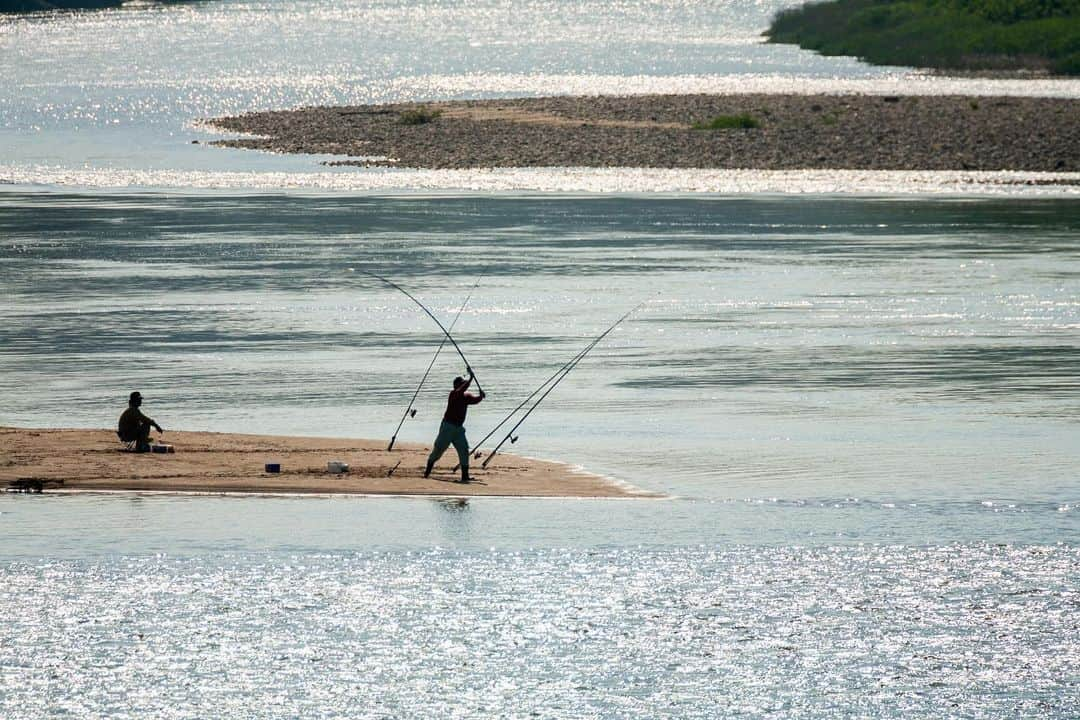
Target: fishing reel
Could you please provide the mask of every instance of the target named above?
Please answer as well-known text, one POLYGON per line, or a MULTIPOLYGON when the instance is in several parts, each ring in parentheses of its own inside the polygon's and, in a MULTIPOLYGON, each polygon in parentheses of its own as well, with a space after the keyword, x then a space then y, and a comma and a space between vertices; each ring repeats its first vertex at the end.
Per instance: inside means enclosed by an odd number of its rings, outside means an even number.
POLYGON ((414 418, 416 416, 417 410, 418 409, 412 409, 410 412, 410 418, 414 418))
POLYGON ((512 444, 516 443, 519 438, 519 436, 511 436, 510 440, 511 444, 512 444))

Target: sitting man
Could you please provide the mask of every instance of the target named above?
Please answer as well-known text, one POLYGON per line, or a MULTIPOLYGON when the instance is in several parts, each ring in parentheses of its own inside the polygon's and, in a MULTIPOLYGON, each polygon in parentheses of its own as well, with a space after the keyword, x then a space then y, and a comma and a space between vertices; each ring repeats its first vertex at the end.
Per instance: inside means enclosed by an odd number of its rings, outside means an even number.
POLYGON ((152 419, 144 415, 139 409, 142 402, 142 395, 136 390, 130 394, 128 407, 119 418, 118 429, 118 435, 123 442, 136 442, 135 452, 146 452, 150 450, 149 439, 150 427, 154 428, 160 433, 164 433, 163 429, 152 419))

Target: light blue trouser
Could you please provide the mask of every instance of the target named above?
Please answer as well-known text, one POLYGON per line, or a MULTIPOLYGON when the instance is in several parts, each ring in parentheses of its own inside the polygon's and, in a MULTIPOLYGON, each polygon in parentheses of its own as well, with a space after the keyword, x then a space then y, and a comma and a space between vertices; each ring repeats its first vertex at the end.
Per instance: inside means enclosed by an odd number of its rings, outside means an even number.
POLYGON ((462 477, 468 477, 469 469, 469 446, 464 427, 450 423, 445 420, 441 422, 439 432, 428 460, 428 466, 432 467, 450 445, 454 446, 458 454, 462 477))

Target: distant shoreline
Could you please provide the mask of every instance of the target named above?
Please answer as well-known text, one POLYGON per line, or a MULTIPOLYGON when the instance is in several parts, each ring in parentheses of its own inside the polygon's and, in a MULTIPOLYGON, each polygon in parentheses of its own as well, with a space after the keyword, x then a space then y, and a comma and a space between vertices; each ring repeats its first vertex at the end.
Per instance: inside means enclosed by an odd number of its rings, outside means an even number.
MULTIPOLYGON (((0 0, 0 15, 8 15, 50 12, 70 12, 119 9, 124 5, 125 0, 0 0)), ((187 0, 153 0, 157 4, 179 4, 187 0)))
POLYGON ((111 9, 122 6, 123 0, 0 0, 0 14, 21 14, 43 12, 111 9))
POLYGON ((954 170, 1080 172, 1080 99, 1017 97, 749 94, 713 95, 708 94, 529 98, 309 108, 260 112, 206 120, 208 126, 252 136, 211 141, 212 145, 285 153, 327 154, 343 157, 327 164, 442 169, 529 167, 602 167, 746 169, 954 170), (718 120, 743 127, 694 129, 718 120))
POLYGON ((561 463, 499 454, 486 470, 477 459, 471 469, 472 483, 460 484, 451 469, 457 461, 452 449, 443 456, 429 479, 421 476, 429 448, 415 443, 399 443, 388 453, 385 440, 272 436, 180 431, 168 431, 160 439, 176 448, 171 454, 125 452, 113 430, 44 429, 0 427, 0 492, 14 482, 32 487, 39 482, 45 491, 115 491, 218 494, 338 494, 371 495, 608 498, 659 497, 561 463), (328 462, 343 461, 350 467, 347 473, 329 472, 328 462), (266 463, 280 464, 280 472, 266 473, 266 463))
POLYGON ((996 2, 992 0, 965 0, 958 2, 931 0, 908 0, 900 4, 892 0, 819 0, 779 11, 764 34, 772 43, 789 43, 830 56, 853 56, 871 64, 933 68, 941 70, 1000 71, 1064 77, 1080 75, 1080 6, 1063 2, 996 2))

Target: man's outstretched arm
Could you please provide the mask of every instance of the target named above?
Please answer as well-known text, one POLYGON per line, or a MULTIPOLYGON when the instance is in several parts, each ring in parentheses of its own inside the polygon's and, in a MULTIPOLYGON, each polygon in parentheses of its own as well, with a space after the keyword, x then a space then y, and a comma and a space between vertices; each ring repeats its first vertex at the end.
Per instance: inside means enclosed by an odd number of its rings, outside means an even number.
POLYGON ((161 427, 156 421, 142 413, 139 409, 139 419, 143 422, 148 424, 155 428, 159 433, 164 433, 164 431, 161 427))

